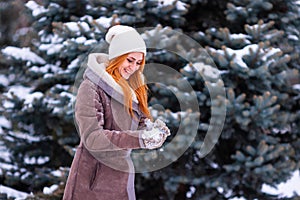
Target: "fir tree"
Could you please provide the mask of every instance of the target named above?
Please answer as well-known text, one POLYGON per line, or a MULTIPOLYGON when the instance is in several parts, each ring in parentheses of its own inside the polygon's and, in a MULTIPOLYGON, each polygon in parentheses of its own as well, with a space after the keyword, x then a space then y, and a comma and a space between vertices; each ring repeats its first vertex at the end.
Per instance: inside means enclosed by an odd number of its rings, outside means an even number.
MULTIPOLYGON (((114 1, 78 0, 74 1, 49 0, 45 1, 28 1, 26 6, 33 22, 32 26, 37 36, 27 48, 20 45, 1 48, 1 76, 0 127, 1 151, 9 150, 0 160, 0 183, 29 193, 33 192, 34 196, 27 199, 61 199, 65 181, 75 148, 79 141, 73 118, 73 106, 87 55, 92 52, 107 52, 107 45, 103 38, 108 28, 119 23, 141 28, 143 36, 148 46, 158 47, 149 51, 147 58, 148 63, 160 63, 172 67, 175 72, 167 71, 160 76, 152 77, 155 84, 150 84, 151 93, 149 99, 151 111, 155 118, 163 118, 174 134, 166 142, 173 143, 175 147, 189 143, 189 148, 179 157, 174 153, 176 149, 164 152, 156 151, 144 157, 141 163, 151 162, 152 157, 167 157, 174 162, 162 169, 152 172, 138 173, 136 177, 136 190, 138 199, 229 199, 235 197, 243 197, 247 199, 263 199, 280 198, 266 193, 261 189, 264 184, 274 186, 289 179, 293 171, 299 170, 299 133, 300 127, 299 94, 299 26, 299 3, 295 0, 280 1, 276 0, 251 1, 247 0, 207 1, 198 0, 186 1, 114 1), (201 150, 207 131, 218 132, 219 127, 223 130, 216 145, 209 154, 204 156, 201 150), (225 124, 218 124, 218 117, 225 106, 226 110, 225 124), (43 194, 43 187, 58 186, 53 194, 43 194), (181 35, 187 35, 205 48, 200 49, 181 35), (197 109, 190 109, 193 99, 194 94, 198 102, 197 109), (196 126, 197 132, 195 139, 190 134, 196 126), (224 85, 226 96, 218 95, 224 85), (179 105, 180 98, 184 99, 186 103, 179 105), (184 81, 188 81, 193 91, 186 85, 184 81), (211 121, 217 122, 213 126, 209 126, 211 121), (182 52, 179 56, 173 52, 182 52)), ((150 65, 145 74, 154 74, 150 65)))

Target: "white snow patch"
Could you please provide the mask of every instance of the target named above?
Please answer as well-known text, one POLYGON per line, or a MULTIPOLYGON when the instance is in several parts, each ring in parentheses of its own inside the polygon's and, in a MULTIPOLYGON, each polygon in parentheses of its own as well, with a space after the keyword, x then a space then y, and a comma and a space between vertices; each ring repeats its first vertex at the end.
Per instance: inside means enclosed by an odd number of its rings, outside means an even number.
POLYGON ((12 86, 7 93, 4 94, 6 95, 10 98, 13 98, 12 94, 16 95, 18 98, 23 99, 24 99, 24 97, 28 95, 31 90, 31 88, 26 87, 19 85, 14 85, 16 86, 12 86))
POLYGON ((288 35, 288 39, 292 40, 299 41, 299 37, 295 35, 288 35))
POLYGON ((64 24, 70 31, 75 32, 79 32, 80 30, 78 24, 75 22, 69 22, 64 24))
POLYGON ((32 15, 35 17, 41 14, 48 12, 48 9, 45 9, 43 6, 39 5, 34 1, 29 1, 25 4, 26 6, 26 7, 30 9, 31 11, 32 9, 32 15))
POLYGON ((29 71, 33 72, 38 73, 46 74, 50 72, 56 73, 56 72, 60 71, 59 67, 55 65, 49 64, 47 64, 41 67, 35 66, 34 66, 29 69, 29 71))
POLYGON ((44 187, 43 189, 43 193, 46 194, 51 194, 56 190, 57 190, 59 186, 55 184, 49 187, 44 187))
POLYGON ((30 195, 27 193, 16 190, 2 185, 0 185, 0 193, 4 193, 7 194, 8 197, 14 197, 15 199, 16 200, 22 200, 26 199, 27 195, 28 196, 30 195))
POLYGON ((39 99, 43 97, 44 96, 42 92, 35 92, 31 94, 29 94, 27 95, 24 103, 25 105, 29 105, 30 107, 32 106, 32 102, 36 99, 39 99))
MULTIPOLYGON (((5 116, 0 116, 0 128, 3 127, 9 129, 11 128, 11 122, 4 117, 5 116)), ((1 135, 1 130, 0 133, 1 135)))
MULTIPOLYGON (((260 47, 256 44, 254 44, 246 46, 242 49, 238 50, 234 50, 230 48, 228 48, 227 46, 226 51, 230 56, 233 56, 235 53, 235 59, 234 57, 233 62, 237 63, 240 67, 247 69, 248 68, 247 64, 243 61, 243 58, 244 56, 249 54, 250 53, 250 49, 252 49, 253 52, 258 51, 256 50, 260 47)), ((261 50, 260 50, 261 52, 263 51, 261 50)))
POLYGON ((17 59, 24 61, 29 61, 33 63, 44 64, 46 63, 44 59, 40 57, 31 51, 30 52, 30 48, 25 48, 27 47, 21 48, 14 47, 12 46, 8 46, 2 50, 2 53, 7 54, 5 55, 11 56, 17 59))
POLYGON ((49 157, 43 157, 39 156, 38 158, 34 157, 30 157, 26 156, 24 159, 24 163, 27 164, 31 165, 36 164, 40 165, 43 164, 47 163, 50 159, 49 157))
MULTIPOLYGON (((105 28, 109 28, 111 25, 111 23, 113 19, 112 17, 107 17, 109 18, 105 17, 101 16, 101 17, 95 20, 96 23, 101 25, 101 26, 105 28)), ((99 29, 97 28, 95 29, 99 31, 99 29)))
POLYGON ((193 67, 200 73, 206 77, 209 77, 215 79, 219 78, 219 73, 218 69, 212 67, 212 66, 204 64, 205 63, 196 62, 198 63, 193 63, 193 67))
POLYGON ((63 175, 61 170, 54 170, 56 171, 52 171, 51 174, 54 176, 58 177, 62 177, 62 175, 63 175))
POLYGON ((85 22, 68 22, 63 24, 71 31, 74 32, 78 35, 80 34, 81 30, 87 32, 91 29, 90 28, 89 25, 85 22))
POLYGON ((298 170, 294 172, 292 176, 288 181, 281 183, 277 185, 277 188, 274 188, 266 184, 263 184, 262 188, 262 192, 269 193, 267 194, 279 195, 280 198, 286 197, 285 198, 293 197, 295 192, 298 195, 300 195, 300 186, 299 188, 300 183, 300 179, 299 170, 298 170))
POLYGON ((269 48, 268 52, 262 57, 263 62, 264 61, 267 61, 267 59, 275 54, 280 53, 278 52, 283 52, 278 48, 269 48))
POLYGON ((68 66, 68 69, 72 69, 78 67, 79 65, 79 58, 74 59, 68 66))
POLYGON ((188 198, 191 198, 194 193, 195 193, 196 189, 194 186, 190 186, 189 190, 186 194, 187 199, 188 198))
POLYGON ((187 11, 187 4, 180 1, 178 1, 177 0, 176 5, 177 10, 183 11, 187 11))
POLYGON ((8 78, 4 75, 2 74, 0 74, 0 84, 4 86, 8 86, 9 82, 8 78))
POLYGON ((242 197, 234 197, 232 198, 228 199, 230 200, 246 200, 246 198, 242 197))
MULTIPOLYGON (((16 132, 11 132, 9 133, 20 139, 22 139, 26 140, 30 142, 36 142, 41 141, 42 137, 29 135, 28 133, 17 132, 15 131, 16 132)), ((43 138, 45 138, 44 136, 43 138)))
POLYGON ((182 11, 186 11, 187 4, 180 1, 172 0, 159 0, 158 3, 158 7, 163 7, 175 5, 176 9, 182 11))
MULTIPOLYGON (((7 148, 6 147, 3 141, 0 141, 0 153, 2 161, 7 162, 7 163, 11 162, 11 155, 7 148)), ((0 163, 0 169, 5 169, 3 168, 2 168, 5 164, 4 163, 0 163)), ((8 165, 5 165, 10 167, 12 166, 7 164, 8 165)), ((0 133, 1 135, 1 131, 0 133)))
POLYGON ((91 44, 96 44, 97 42, 97 40, 93 39, 89 39, 91 40, 86 40, 84 44, 86 46, 93 45, 91 44))
POLYGON ((296 90, 300 91, 300 84, 295 84, 294 86, 293 84, 293 89, 296 90))
MULTIPOLYGON (((7 93, 4 93, 7 97, 13 99, 13 95, 16 95, 19 99, 23 99, 25 105, 32 106, 32 102, 36 99, 39 99, 43 97, 43 93, 39 92, 30 93, 31 89, 31 88, 26 87, 18 85, 14 85, 16 86, 12 86, 7 93)), ((10 108, 14 105, 10 102, 6 101, 4 103, 4 107, 6 108, 10 108)))
POLYGON ((60 44, 50 43, 52 44, 41 44, 39 48, 42 51, 46 51, 47 53, 47 55, 52 55, 60 52, 64 45, 60 44))
POLYGON ((87 37, 82 37, 84 36, 80 37, 79 37, 75 39, 75 42, 79 44, 81 44, 85 43, 87 39, 85 38, 87 37))

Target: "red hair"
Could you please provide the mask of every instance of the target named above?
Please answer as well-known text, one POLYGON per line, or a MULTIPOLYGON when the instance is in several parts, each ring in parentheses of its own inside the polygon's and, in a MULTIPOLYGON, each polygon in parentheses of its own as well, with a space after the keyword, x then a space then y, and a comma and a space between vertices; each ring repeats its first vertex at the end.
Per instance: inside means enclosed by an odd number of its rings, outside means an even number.
POLYGON ((124 93, 124 102, 125 106, 128 110, 128 112, 131 116, 135 116, 133 115, 132 104, 132 89, 133 89, 139 103, 139 107, 141 111, 145 114, 146 117, 151 118, 150 112, 148 108, 148 94, 147 96, 148 89, 147 85, 144 83, 144 79, 143 72, 145 64, 145 60, 144 55, 142 61, 140 68, 136 71, 129 77, 128 81, 122 77, 119 71, 119 66, 126 60, 129 53, 127 53, 109 61, 108 66, 106 70, 122 88, 124 93))

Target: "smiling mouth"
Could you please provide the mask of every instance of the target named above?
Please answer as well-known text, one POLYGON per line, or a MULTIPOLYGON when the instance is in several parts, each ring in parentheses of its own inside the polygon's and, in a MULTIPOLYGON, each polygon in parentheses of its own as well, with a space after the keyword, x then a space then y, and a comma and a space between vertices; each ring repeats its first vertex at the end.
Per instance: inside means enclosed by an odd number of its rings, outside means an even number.
POLYGON ((131 74, 131 71, 128 71, 128 70, 124 68, 125 73, 130 74, 131 74))

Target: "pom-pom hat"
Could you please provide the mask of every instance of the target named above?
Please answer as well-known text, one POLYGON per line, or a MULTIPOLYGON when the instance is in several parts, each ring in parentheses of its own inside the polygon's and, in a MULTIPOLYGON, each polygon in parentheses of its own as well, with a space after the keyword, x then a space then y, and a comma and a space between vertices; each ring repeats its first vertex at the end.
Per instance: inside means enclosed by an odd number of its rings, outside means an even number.
POLYGON ((136 52, 140 52, 144 54, 145 57, 146 55, 146 46, 144 41, 140 34, 133 28, 128 26, 122 25, 116 25, 112 27, 111 27, 106 34, 105 39, 109 44, 109 52, 108 50, 109 60, 110 60, 117 57, 127 53, 136 52))

